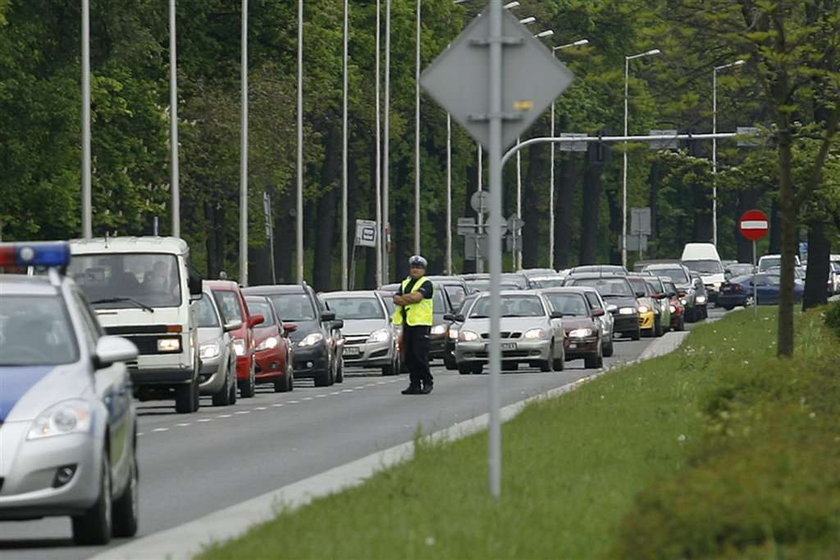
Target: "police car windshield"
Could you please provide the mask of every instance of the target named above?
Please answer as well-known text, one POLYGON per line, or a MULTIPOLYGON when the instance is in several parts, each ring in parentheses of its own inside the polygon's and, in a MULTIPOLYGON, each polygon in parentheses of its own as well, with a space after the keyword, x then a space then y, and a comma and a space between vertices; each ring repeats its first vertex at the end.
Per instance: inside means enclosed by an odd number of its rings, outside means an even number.
POLYGON ((335 311, 337 318, 345 320, 383 320, 386 318, 384 310, 377 299, 372 297, 330 297, 325 299, 326 304, 329 309, 335 311))
POLYGON ((81 288, 94 307, 99 308, 134 308, 146 306, 153 308, 176 307, 181 305, 181 286, 177 260, 175 255, 139 253, 104 253, 96 254, 73 255, 67 271, 81 288))
MULTIPOLYGON (((72 363, 78 360, 78 348, 73 328, 61 299, 54 296, 6 295, 0 294, 0 366, 45 366, 72 363)), ((2 373, 0 373, 0 387, 2 383, 2 373)))
POLYGON ((315 312, 311 302, 307 294, 303 293, 292 293, 288 294, 273 294, 268 296, 271 301, 278 316, 284 321, 296 322, 305 321, 312 321, 316 320, 315 312))

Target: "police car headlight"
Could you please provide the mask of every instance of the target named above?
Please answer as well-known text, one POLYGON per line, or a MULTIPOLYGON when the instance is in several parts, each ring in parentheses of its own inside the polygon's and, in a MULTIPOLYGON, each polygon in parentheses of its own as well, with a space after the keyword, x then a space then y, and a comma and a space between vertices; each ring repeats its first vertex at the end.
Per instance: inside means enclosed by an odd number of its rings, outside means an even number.
POLYGON ((669 308, 670 313, 675 313, 676 311, 676 307, 674 305, 670 305, 669 308))
POLYGON ((301 347, 306 347, 313 346, 318 343, 324 340, 323 334, 319 332, 314 332, 316 333, 311 333, 303 338, 297 345, 301 347))
POLYGON ((89 403, 81 400, 68 400, 47 409, 36 418, 27 436, 29 440, 49 437, 74 433, 83 433, 91 430, 92 422, 92 411, 89 403))
POLYGON ((245 356, 246 352, 246 342, 242 339, 234 339, 233 344, 234 351, 237 357, 245 356))
POLYGON ((459 341, 466 342, 473 342, 479 340, 479 335, 472 331, 466 330, 462 330, 459 334, 459 341))
POLYGON ((279 342, 278 337, 274 336, 269 336, 258 345, 255 350, 260 351, 268 349, 272 349, 278 346, 279 342))
POLYGON ((376 343, 387 342, 390 337, 390 332, 386 329, 380 329, 373 332, 368 338, 368 342, 372 343, 376 343))
POLYGON ((640 313, 648 313, 650 310, 650 308, 644 305, 642 305, 638 307, 639 314, 640 313))
POLYGON ((539 328, 534 328, 536 329, 531 329, 527 331, 523 334, 523 338, 527 340, 537 340, 541 339, 546 338, 546 333, 543 329, 539 328))
POLYGON ((431 335, 442 335, 446 333, 447 331, 447 326, 444 324, 440 324, 432 327, 430 331, 431 335))
POLYGON ((157 348, 158 352, 181 352, 181 342, 179 338, 163 338, 157 340, 157 348))
POLYGON ((579 329, 574 329, 569 332, 569 338, 585 338, 594 335, 594 331, 589 328, 581 328, 579 329))
POLYGON ((695 301, 696 301, 697 304, 704 304, 706 301, 706 296, 697 296, 695 301))
POLYGON ((619 314, 624 315, 630 315, 636 313, 636 309, 631 307, 623 307, 619 309, 619 314))
POLYGON ((214 358, 220 355, 221 351, 220 345, 216 342, 208 342, 200 345, 199 350, 200 358, 205 360, 214 358))

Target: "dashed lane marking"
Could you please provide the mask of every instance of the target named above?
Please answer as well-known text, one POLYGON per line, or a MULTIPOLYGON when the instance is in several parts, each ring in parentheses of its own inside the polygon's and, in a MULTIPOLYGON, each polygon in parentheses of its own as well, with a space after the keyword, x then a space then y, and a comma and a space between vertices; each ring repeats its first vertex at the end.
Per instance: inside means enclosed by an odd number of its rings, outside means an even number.
POLYGON ((213 420, 209 418, 201 418, 203 419, 198 419, 197 422, 205 423, 210 422, 213 420))
POLYGON ((249 410, 245 410, 247 411, 236 411, 235 414, 240 415, 250 414, 251 411, 249 410))
POLYGON ((169 428, 155 428, 151 431, 156 432, 165 432, 169 431, 169 428))

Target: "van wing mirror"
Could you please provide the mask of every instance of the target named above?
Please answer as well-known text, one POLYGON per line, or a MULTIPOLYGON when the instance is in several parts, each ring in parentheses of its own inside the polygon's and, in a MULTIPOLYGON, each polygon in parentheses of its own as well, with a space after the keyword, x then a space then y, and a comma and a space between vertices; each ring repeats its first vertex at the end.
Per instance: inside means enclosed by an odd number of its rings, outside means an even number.
POLYGON ((202 295, 202 286, 203 280, 202 276, 191 268, 189 268, 188 273, 188 287, 190 296, 197 296, 196 299, 200 299, 202 295))

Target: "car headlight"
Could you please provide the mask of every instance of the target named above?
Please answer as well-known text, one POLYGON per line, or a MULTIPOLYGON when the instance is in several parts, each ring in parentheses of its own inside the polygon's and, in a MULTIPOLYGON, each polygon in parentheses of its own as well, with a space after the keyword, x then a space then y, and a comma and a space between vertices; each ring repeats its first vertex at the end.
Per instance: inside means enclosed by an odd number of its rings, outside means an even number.
POLYGON ((234 351, 237 357, 245 356, 246 352, 246 345, 244 339, 233 339, 233 345, 234 351))
POLYGON ((577 329, 574 329, 569 332, 569 337, 574 338, 582 338, 589 337, 594 335, 594 331, 589 328, 581 328, 577 329))
POLYGON ((435 325, 431 328, 430 333, 433 335, 442 335, 446 333, 447 331, 447 326, 444 324, 438 324, 440 325, 435 325))
POLYGON ((623 307, 619 309, 619 314, 624 315, 629 315, 634 314, 638 311, 634 308, 630 307, 623 307))
POLYGON ((721 282, 715 282, 714 281, 713 286, 715 290, 719 290, 721 285, 721 282))
POLYGON ((641 313, 648 313, 650 310, 649 306, 641 305, 638 308, 638 312, 641 313))
POLYGON ((41 413, 34 421, 27 436, 29 440, 75 433, 83 433, 91 430, 92 422, 92 411, 89 403, 81 400, 68 400, 53 406, 41 413))
POLYGON ((706 297, 701 295, 702 296, 697 296, 695 301, 696 301, 697 304, 703 304, 705 303, 707 298, 706 297))
POLYGON ((478 334, 472 331, 466 330, 462 330, 459 334, 459 341, 466 342, 472 342, 476 341, 480 338, 478 334))
POLYGON ((685 298, 681 298, 680 301, 682 305, 686 305, 687 303, 687 299, 685 298))
POLYGON ((221 351, 220 345, 216 342, 208 342, 200 345, 199 350, 200 358, 205 360, 214 358, 220 355, 221 351))
POLYGON ((454 327, 450 327, 448 330, 448 338, 451 340, 457 340, 459 331, 458 329, 454 327))
POLYGON ((672 313, 672 314, 676 312, 676 307, 674 305, 670 305, 669 308, 670 313, 672 313))
POLYGON ((373 332, 368 338, 368 342, 375 343, 387 342, 390 337, 390 332, 386 329, 380 329, 373 332))
POLYGON ((527 340, 533 340, 546 338, 546 333, 543 329, 539 328, 535 328, 529 330, 524 333, 523 338, 527 340))
POLYGON ((260 351, 268 349, 272 349, 278 346, 279 342, 279 338, 275 336, 269 336, 259 344, 256 348, 256 350, 260 351))
POLYGON ((181 352, 181 343, 180 338, 162 338, 157 340, 157 352, 181 352))
POLYGON ((298 346, 303 347, 313 346, 324 340, 323 334, 319 332, 315 332, 307 335, 298 343, 298 346))

